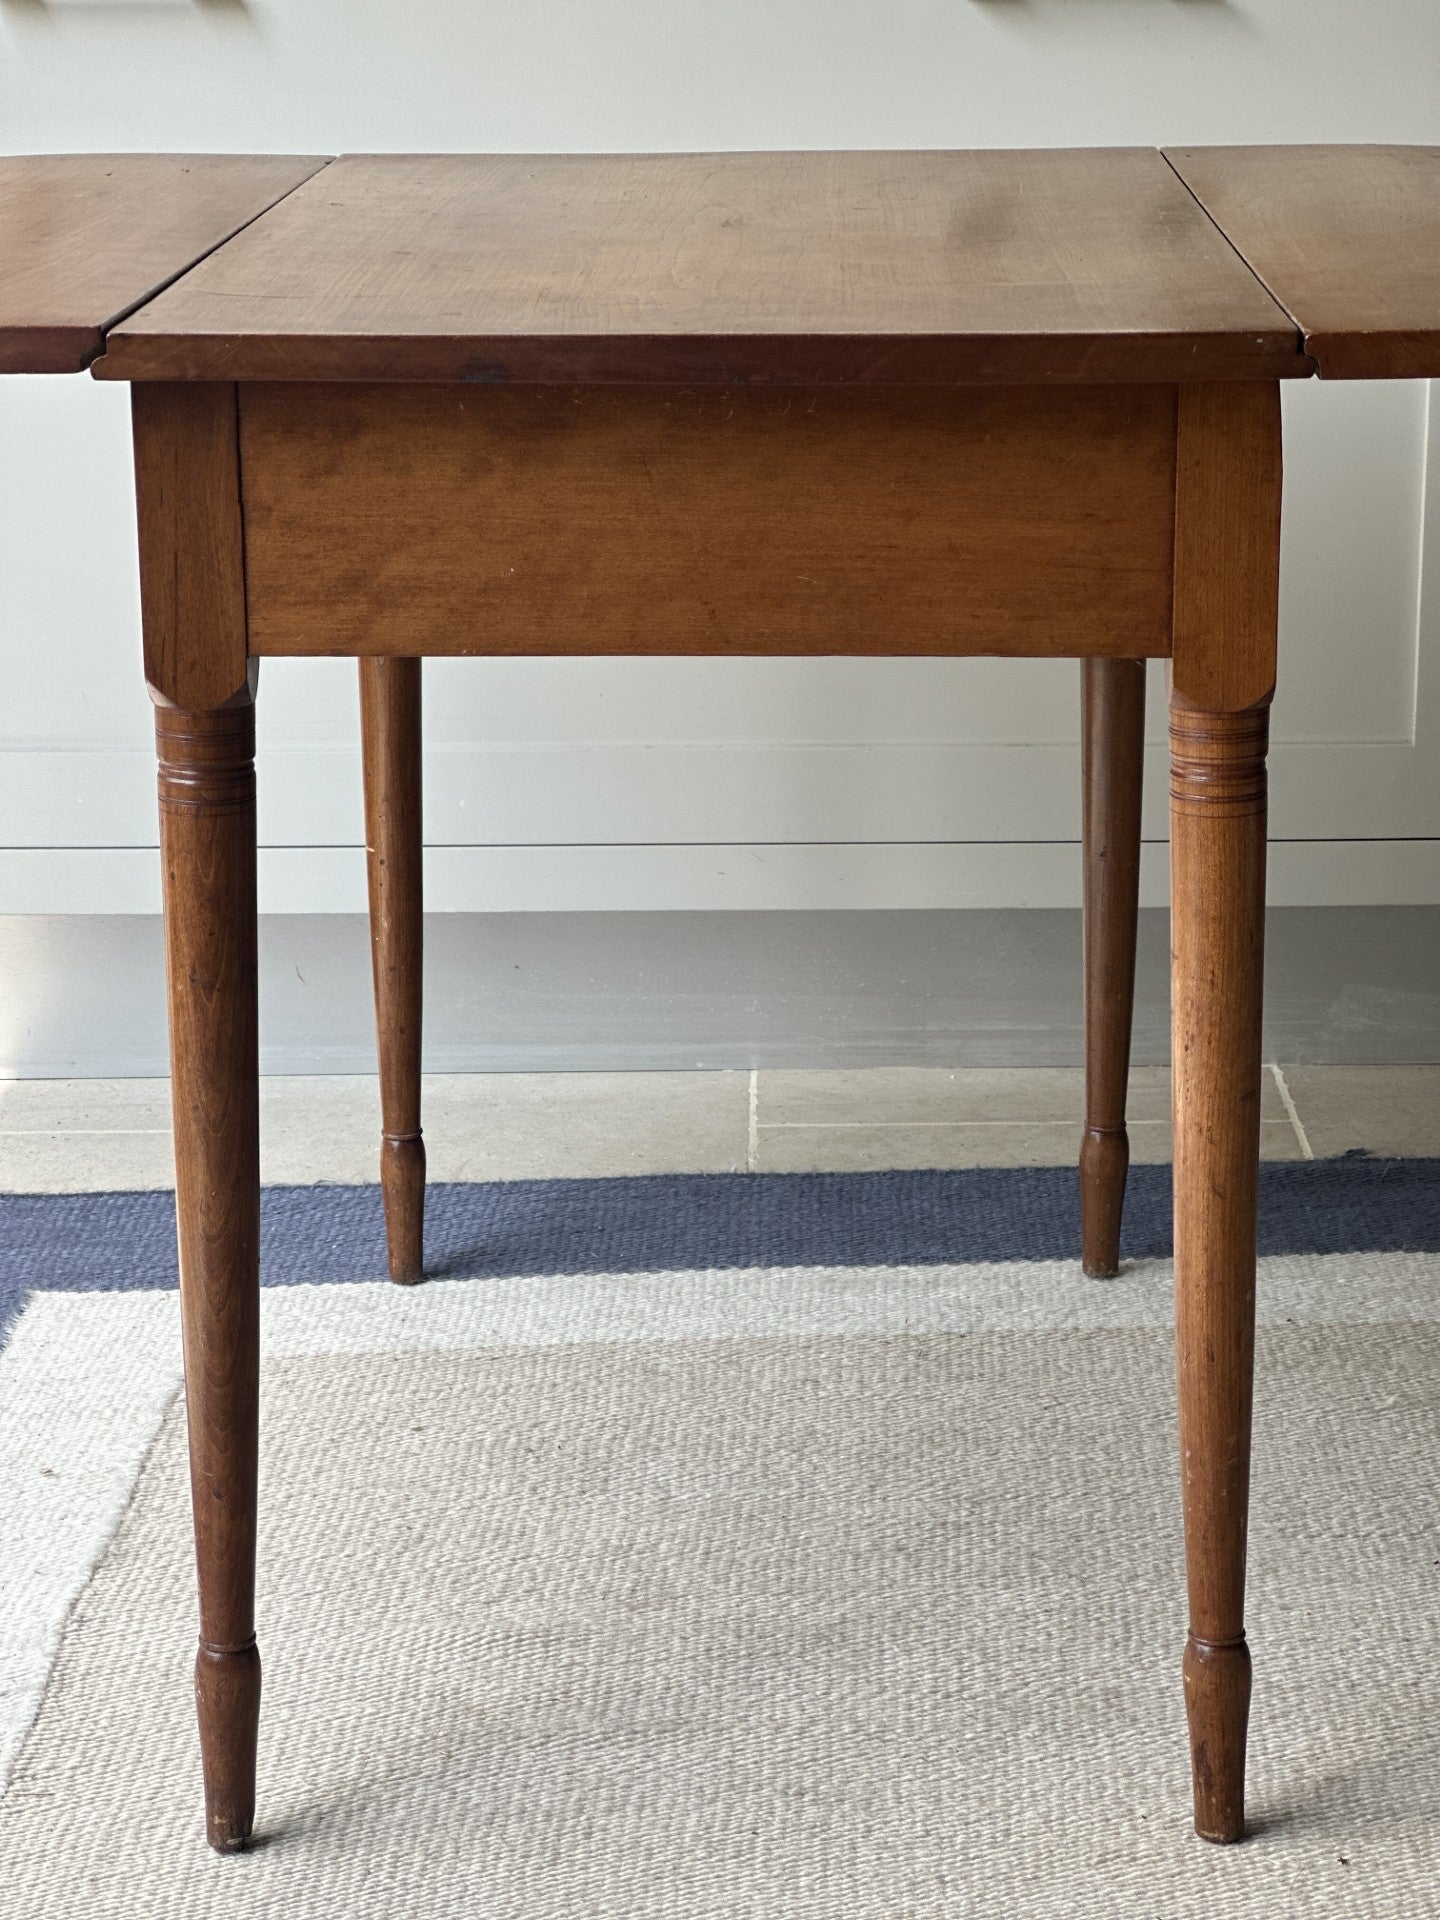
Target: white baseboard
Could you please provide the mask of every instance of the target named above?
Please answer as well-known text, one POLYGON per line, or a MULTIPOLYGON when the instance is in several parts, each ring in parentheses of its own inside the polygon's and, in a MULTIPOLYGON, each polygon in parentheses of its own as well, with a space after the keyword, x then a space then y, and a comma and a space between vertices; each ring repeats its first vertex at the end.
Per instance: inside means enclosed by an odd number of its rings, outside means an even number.
MULTIPOLYGON (((1077 843, 1051 843, 491 847, 430 846, 426 855, 426 906, 434 912, 495 912, 1074 907, 1080 904, 1080 851, 1077 843)), ((1440 842, 1431 840, 1274 842, 1271 847, 1268 897, 1272 906, 1440 905, 1440 842)), ((125 914, 159 911, 159 858, 153 846, 116 848, 0 849, 0 914, 125 914)), ((260 910, 267 913, 365 912, 364 849, 353 847, 262 846, 259 867, 260 910)), ((1167 851, 1163 843, 1147 843, 1142 868, 1142 904, 1163 907, 1168 894, 1167 851)))

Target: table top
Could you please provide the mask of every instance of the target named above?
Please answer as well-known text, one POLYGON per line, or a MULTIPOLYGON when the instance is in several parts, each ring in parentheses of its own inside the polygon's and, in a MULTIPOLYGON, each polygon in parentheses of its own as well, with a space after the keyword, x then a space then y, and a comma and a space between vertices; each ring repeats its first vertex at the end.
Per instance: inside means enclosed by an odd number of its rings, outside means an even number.
POLYGON ((1253 276, 1157 150, 1084 150, 583 156, 345 156, 311 179, 111 332, 96 375, 124 379, 770 383, 1177 381, 1310 374, 1296 325, 1253 276))
POLYGON ((0 157, 0 372, 74 372, 82 369, 102 350, 106 329, 326 164, 320 158, 131 154, 0 157))
POLYGON ((1302 329, 1322 378, 1440 377, 1440 148, 1407 146, 1275 146, 1167 149, 1167 157, 1227 237, 1302 329))

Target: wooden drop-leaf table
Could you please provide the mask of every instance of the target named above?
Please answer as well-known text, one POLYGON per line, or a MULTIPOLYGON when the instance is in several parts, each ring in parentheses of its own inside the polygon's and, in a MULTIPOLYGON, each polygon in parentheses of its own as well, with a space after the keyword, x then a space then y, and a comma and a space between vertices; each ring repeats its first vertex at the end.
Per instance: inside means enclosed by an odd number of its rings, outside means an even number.
POLYGON ((133 382, 146 674, 156 704, 185 1357, 201 1612, 197 1683, 209 1838, 225 1850, 251 1834, 260 1683, 253 1617, 258 1336, 258 1201, 253 690, 264 655, 351 655, 361 660, 391 1270, 419 1278, 424 1165, 419 1126, 419 661, 424 655, 979 655, 1079 657, 1086 677, 1089 1084, 1085 1158, 1087 1267, 1113 1271, 1125 1170, 1124 1121, 1144 660, 1166 658, 1170 679, 1176 1299, 1190 1630, 1183 1657, 1197 1831, 1219 1841, 1240 1836, 1250 1672, 1243 1613, 1254 1308, 1267 717, 1275 680, 1282 378, 1437 372, 1436 160, 1427 149, 1290 150, 1278 164, 1258 150, 1020 152, 343 158, 309 177, 107 333, 94 373, 133 382), (1386 300, 1386 215, 1407 192, 1430 262, 1386 300), (1313 213, 1322 187, 1352 215, 1313 213))

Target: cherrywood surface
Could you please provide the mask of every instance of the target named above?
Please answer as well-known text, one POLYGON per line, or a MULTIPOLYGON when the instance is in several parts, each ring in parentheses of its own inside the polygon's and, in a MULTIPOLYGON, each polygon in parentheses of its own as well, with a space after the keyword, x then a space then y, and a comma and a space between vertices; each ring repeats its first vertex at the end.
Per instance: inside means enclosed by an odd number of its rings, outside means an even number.
POLYGON ((1077 654, 1162 655, 1170 642, 1176 399, 1173 388, 696 390, 259 385, 240 388, 250 645, 255 654, 1077 654))
POLYGON ((1191 1629, 1183 1667, 1191 1746, 1195 1828, 1205 1838, 1230 1841, 1244 1831, 1244 1777, 1251 1666, 1243 1625, 1253 1363, 1261 1052, 1268 711, 1275 675, 1280 486, 1279 392, 1264 387, 1182 391, 1180 456, 1177 464, 1176 627, 1170 711, 1171 778, 1172 1087, 1174 1143, 1174 1233, 1181 1462, 1191 1629))
POLYGON ((1118 1272, 1122 1212, 1129 1160, 1126 1102, 1132 1031, 1140 859, 1146 671, 1144 660, 1090 660, 1082 663, 1082 833, 1084 888, 1085 1127, 1080 1158, 1083 1272, 1092 1277, 1112 1277, 1118 1272))
POLYGON ((231 155, 126 154, 0 157, 0 372, 78 372, 100 352, 106 328, 125 315, 326 164, 318 157, 231 155))
POLYGON ((374 657, 359 661, 367 867, 382 1120, 381 1179, 391 1279, 410 1285, 423 1280, 423 1223, 426 1165, 421 1126, 421 1071, 423 915, 422 867, 421 664, 418 659, 374 657))
POLYGON ((1326 378, 1440 377, 1440 147, 1300 145, 1167 149, 1167 158, 1245 260, 1304 331, 1307 352, 1326 378))
POLYGON ((1297 329, 1248 271, 1158 152, 1149 148, 1021 151, 499 156, 344 156, 111 333, 100 377, 511 382, 824 383, 1166 381, 1308 374, 1297 329))

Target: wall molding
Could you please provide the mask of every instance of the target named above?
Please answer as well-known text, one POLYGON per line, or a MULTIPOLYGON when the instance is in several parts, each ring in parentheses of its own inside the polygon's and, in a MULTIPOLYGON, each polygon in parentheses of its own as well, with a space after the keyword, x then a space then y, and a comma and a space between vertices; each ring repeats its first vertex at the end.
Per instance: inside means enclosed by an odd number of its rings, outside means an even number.
MULTIPOLYGON (((433 912, 694 911, 1077 907, 1081 898, 1078 842, 952 843, 510 847, 429 846, 426 855, 426 906, 433 912)), ((1271 906, 1440 905, 1440 839, 1271 842, 1268 895, 1271 906)), ((0 849, 0 902, 10 915, 149 914, 160 908, 159 862, 152 848, 0 849)), ((259 863, 259 905, 263 913, 361 913, 366 907, 362 848, 262 846, 259 863)), ((1168 868, 1165 843, 1150 841, 1142 859, 1142 905, 1161 908, 1167 904, 1168 868)))
MULTIPOLYGON (((426 839, 465 845, 625 845, 775 842, 1079 839, 1079 745, 1075 742, 1024 744, 900 740, 835 742, 452 743, 425 749, 426 839)), ((1275 741, 1270 754, 1274 838, 1391 838, 1440 833, 1440 756, 1431 750, 1440 710, 1432 672, 1424 675, 1415 738, 1333 742, 1275 741)), ((0 750, 0 846, 156 846, 153 754, 143 750, 0 750)), ((261 838, 272 845, 363 846, 358 738, 355 743, 261 749, 257 761, 261 838)), ((1146 764, 1146 833, 1165 835, 1168 782, 1160 689, 1152 686, 1146 764)))

